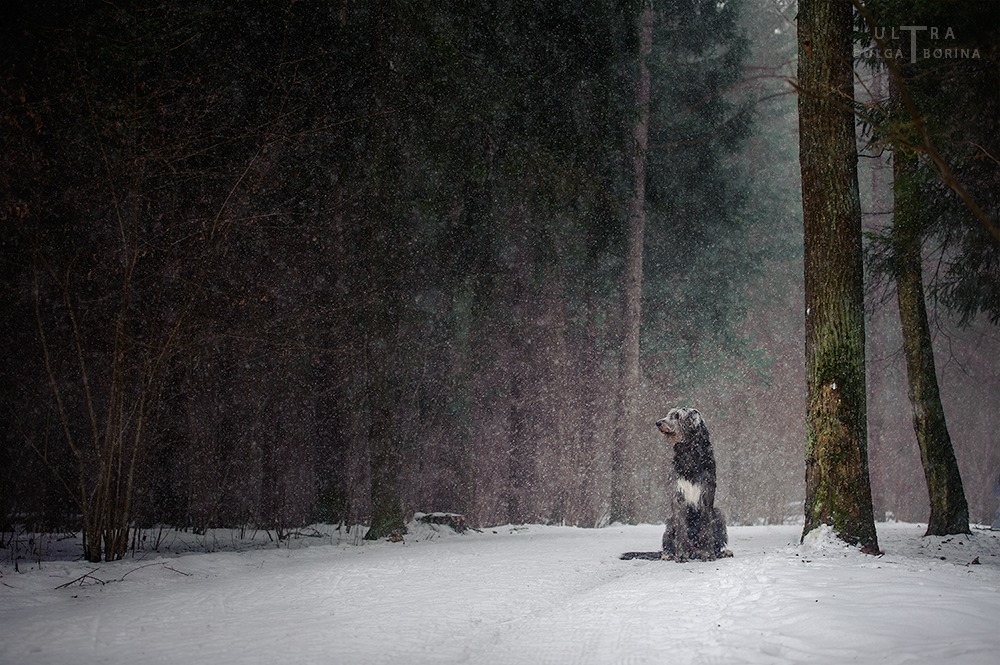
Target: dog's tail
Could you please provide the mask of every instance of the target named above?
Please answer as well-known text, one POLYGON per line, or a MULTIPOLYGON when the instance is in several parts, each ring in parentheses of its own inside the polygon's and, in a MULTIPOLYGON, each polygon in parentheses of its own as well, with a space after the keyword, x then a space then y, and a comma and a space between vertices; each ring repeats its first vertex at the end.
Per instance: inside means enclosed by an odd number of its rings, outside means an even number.
POLYGON ((619 558, 623 560, 630 560, 634 559, 645 560, 661 560, 663 552, 657 551, 655 552, 627 552, 622 554, 619 558))
POLYGON ((713 507, 713 517, 714 525, 713 525, 716 549, 720 550, 724 550, 728 540, 728 534, 724 514, 718 509, 713 507))

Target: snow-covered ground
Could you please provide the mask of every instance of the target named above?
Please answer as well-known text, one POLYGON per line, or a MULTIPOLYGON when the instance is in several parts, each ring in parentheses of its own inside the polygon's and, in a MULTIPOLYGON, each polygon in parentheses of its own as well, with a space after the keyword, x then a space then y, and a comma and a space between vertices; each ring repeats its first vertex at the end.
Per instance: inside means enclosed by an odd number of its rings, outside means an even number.
MULTIPOLYGON (((0 664, 127 664, 422 663, 658 663, 1000 663, 1000 533, 977 529, 971 537, 922 538, 922 525, 886 524, 878 526, 884 557, 866 556, 826 536, 798 545, 799 526, 731 527, 732 558, 707 564, 617 560, 620 551, 657 549, 659 526, 627 526, 593 530, 551 526, 507 527, 455 535, 444 527, 421 526, 402 543, 365 543, 331 534, 238 551, 178 554, 186 545, 173 533, 163 546, 174 551, 99 565, 59 559, 0 564, 0 664)), ((197 547, 216 545, 230 532, 201 537, 197 547)))

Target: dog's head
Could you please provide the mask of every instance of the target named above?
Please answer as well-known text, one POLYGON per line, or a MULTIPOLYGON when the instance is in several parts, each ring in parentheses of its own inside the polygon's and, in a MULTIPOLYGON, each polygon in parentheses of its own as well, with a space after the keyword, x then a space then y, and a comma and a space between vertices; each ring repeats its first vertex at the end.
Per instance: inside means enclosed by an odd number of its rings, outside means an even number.
POLYGON ((705 429, 704 421, 698 410, 692 408, 682 407, 670 409, 666 417, 656 421, 656 426, 664 436, 669 443, 674 444, 684 441, 700 429, 705 429))

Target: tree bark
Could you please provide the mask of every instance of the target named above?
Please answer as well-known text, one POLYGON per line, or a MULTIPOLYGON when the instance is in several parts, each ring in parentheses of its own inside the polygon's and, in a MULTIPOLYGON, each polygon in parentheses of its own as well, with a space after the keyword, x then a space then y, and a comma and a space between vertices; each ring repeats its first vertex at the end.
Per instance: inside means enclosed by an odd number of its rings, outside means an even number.
POLYGON ((368 290, 364 304, 367 336, 365 342, 366 397, 370 420, 368 426, 371 515, 366 540, 374 540, 406 532, 400 477, 402 466, 402 428, 396 421, 400 375, 393 362, 394 353, 400 342, 401 317, 404 310, 400 291, 405 287, 399 283, 400 264, 399 247, 406 244, 400 237, 400 223, 392 208, 393 184, 398 175, 394 160, 389 158, 393 134, 385 111, 391 107, 390 96, 396 92, 392 71, 393 52, 391 39, 395 26, 395 7, 386 6, 375 16, 379 27, 374 53, 376 89, 374 95, 373 172, 380 172, 384 179, 371 194, 373 200, 369 210, 369 234, 365 253, 368 259, 368 290))
POLYGON ((853 95, 852 5, 844 0, 800 0, 798 22, 798 67, 801 177, 803 198, 807 409, 805 534, 822 525, 831 525, 841 539, 873 551, 879 548, 874 524, 867 456, 864 316, 861 223, 854 121, 851 106, 853 95))
POLYGON ((913 422, 929 495, 930 513, 926 535, 969 533, 969 512, 962 481, 947 426, 936 375, 932 344, 922 281, 920 206, 912 180, 916 159, 897 150, 893 160, 895 202, 892 235, 894 247, 894 264, 908 382, 908 394, 913 412, 913 422))
POLYGON ((365 540, 375 540, 395 534, 406 533, 400 483, 402 460, 399 427, 395 426, 393 393, 385 365, 386 360, 384 356, 373 343, 369 342, 368 362, 370 375, 367 388, 370 406, 369 440, 370 450, 371 514, 370 527, 365 536, 365 540))
MULTIPOLYGON (((533 490, 535 483, 536 444, 532 440, 531 388, 540 378, 532 375, 536 357, 533 353, 538 343, 535 333, 534 312, 527 295, 534 291, 530 276, 531 267, 535 260, 528 248, 519 244, 510 280, 511 317, 508 327, 507 342, 510 356, 507 365, 507 452, 507 522, 513 524, 522 524, 530 522, 537 505, 533 490)), ((527 211, 518 204, 514 214, 526 230, 531 228, 527 211)))
POLYGON ((633 130, 633 165, 635 188, 628 209, 628 243, 624 279, 623 349, 622 353, 621 404, 617 437, 611 452, 612 476, 610 511, 610 521, 632 522, 636 520, 635 493, 631 479, 633 473, 632 458, 638 436, 638 408, 641 383, 640 354, 640 340, 646 181, 651 80, 647 62, 652 50, 653 16, 652 0, 645 0, 640 21, 640 43, 639 76, 636 94, 636 102, 639 115, 633 130))

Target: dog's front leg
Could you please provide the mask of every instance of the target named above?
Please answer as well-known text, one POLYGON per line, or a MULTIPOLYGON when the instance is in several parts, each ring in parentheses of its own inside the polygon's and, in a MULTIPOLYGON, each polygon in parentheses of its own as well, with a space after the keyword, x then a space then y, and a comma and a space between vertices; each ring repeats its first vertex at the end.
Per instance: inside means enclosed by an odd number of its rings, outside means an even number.
POLYGON ((687 562, 692 556, 693 548, 691 531, 696 515, 694 510, 683 493, 678 491, 676 499, 675 514, 674 545, 673 560, 680 562, 687 562))

